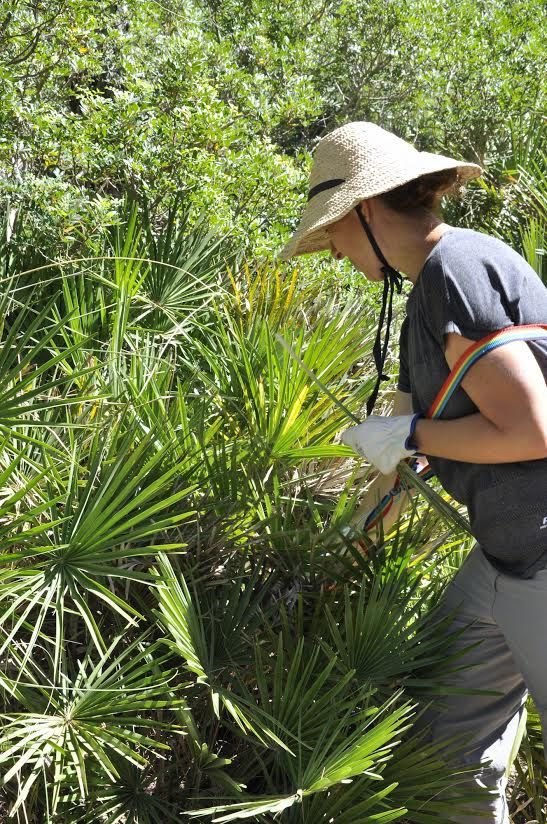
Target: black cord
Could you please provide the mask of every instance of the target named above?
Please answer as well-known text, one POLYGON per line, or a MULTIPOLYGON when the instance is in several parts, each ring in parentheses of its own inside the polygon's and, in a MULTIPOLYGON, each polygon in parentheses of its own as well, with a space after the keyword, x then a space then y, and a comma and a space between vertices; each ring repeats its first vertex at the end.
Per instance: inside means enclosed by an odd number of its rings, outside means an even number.
POLYGON ((373 249, 382 264, 381 270, 384 275, 384 285, 379 322, 373 347, 373 355, 377 373, 377 379, 372 392, 367 401, 367 416, 372 413, 378 394, 381 381, 390 379, 383 372, 388 350, 390 335, 390 329, 393 313, 393 297, 395 289, 399 295, 402 289, 403 281, 403 276, 387 262, 358 206, 356 211, 362 226, 367 235, 373 249), (381 338, 385 320, 386 328, 383 344, 381 338))

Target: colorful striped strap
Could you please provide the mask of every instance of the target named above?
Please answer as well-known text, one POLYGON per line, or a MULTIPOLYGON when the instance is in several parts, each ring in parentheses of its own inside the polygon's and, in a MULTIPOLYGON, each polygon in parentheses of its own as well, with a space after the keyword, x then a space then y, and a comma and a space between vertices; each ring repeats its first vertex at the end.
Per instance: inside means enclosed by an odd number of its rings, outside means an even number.
MULTIPOLYGON (((392 507, 394 503, 403 491, 403 486, 401 478, 397 475, 392 489, 383 497, 379 503, 368 515, 363 528, 365 532, 372 529, 385 517, 392 507)), ((411 459, 410 465, 422 479, 427 480, 435 476, 435 474, 428 464, 420 465, 415 459, 411 459)))
POLYGON ((547 325, 524 325, 510 327, 494 332, 478 341, 469 347, 457 361, 429 409, 426 418, 439 418, 447 404, 468 371, 474 363, 484 355, 496 348, 516 340, 535 340, 547 337, 547 325))
MULTIPOLYGON (((524 325, 510 327, 494 332, 471 345, 457 361, 429 409, 426 418, 439 418, 467 372, 476 361, 489 352, 498 347, 515 340, 528 340, 547 339, 547 325, 524 325)), ((369 514, 363 527, 364 531, 374 528, 388 513, 397 497, 402 493, 403 489, 400 477, 397 475, 394 486, 390 491, 369 514)), ((427 480, 435 475, 429 466, 421 467, 415 460, 411 465, 423 479, 427 480)))

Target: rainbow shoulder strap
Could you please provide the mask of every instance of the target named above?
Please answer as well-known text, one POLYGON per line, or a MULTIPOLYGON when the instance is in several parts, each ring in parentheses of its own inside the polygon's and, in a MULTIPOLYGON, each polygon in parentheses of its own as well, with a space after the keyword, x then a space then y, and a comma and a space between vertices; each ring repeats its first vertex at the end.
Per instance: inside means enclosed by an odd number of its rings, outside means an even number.
POLYGON ((535 340, 547 337, 547 325, 523 325, 509 327, 490 334, 470 346, 462 355, 455 364, 425 416, 429 418, 439 418, 447 404, 468 371, 481 357, 496 348, 516 340, 535 340))
MULTIPOLYGON (((484 355, 496 348, 516 340, 530 340, 547 339, 547 325, 532 325, 511 326, 490 334, 473 344, 463 353, 454 366, 427 412, 426 417, 432 419, 440 417, 450 399, 460 384, 468 370, 484 355)), ((364 531, 372 529, 387 513, 391 508, 395 500, 403 490, 401 479, 397 475, 393 488, 368 515, 364 525, 364 531)), ((434 472, 430 468, 416 465, 419 475, 426 480, 434 476, 434 472)))

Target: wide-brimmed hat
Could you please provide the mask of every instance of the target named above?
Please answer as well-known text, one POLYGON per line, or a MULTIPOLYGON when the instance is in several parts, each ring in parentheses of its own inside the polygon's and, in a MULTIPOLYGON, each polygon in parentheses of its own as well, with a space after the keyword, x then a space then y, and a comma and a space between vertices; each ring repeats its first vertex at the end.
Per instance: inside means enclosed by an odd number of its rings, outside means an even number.
POLYGON ((330 244, 324 228, 343 217, 362 200, 387 192, 423 175, 455 168, 461 181, 480 176, 483 171, 479 165, 460 161, 442 155, 418 151, 414 146, 371 122, 359 121, 339 127, 320 140, 316 148, 310 178, 308 202, 296 231, 280 253, 281 259, 328 249, 330 244))

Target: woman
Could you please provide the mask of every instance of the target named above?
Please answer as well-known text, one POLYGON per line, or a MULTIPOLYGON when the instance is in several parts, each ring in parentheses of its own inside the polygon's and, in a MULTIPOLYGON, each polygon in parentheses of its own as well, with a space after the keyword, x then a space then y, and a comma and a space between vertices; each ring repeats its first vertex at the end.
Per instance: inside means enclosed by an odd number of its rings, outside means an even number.
POLYGON ((425 454, 447 492, 468 507, 472 530, 478 542, 446 591, 443 609, 462 607, 455 622, 459 627, 474 622, 458 644, 478 643, 466 657, 470 668, 453 677, 456 685, 470 689, 496 691, 494 695, 448 695, 431 728, 435 739, 466 733, 470 743, 460 757, 465 762, 486 762, 475 783, 492 789, 478 805, 484 814, 454 818, 460 822, 509 822, 505 796, 506 770, 529 688, 542 718, 545 744, 547 734, 547 339, 515 340, 486 354, 469 371, 438 420, 423 417, 458 358, 474 342, 502 328, 547 323, 547 289, 523 258, 501 241, 476 231, 448 226, 434 213, 442 195, 455 185, 482 173, 480 166, 421 151, 372 123, 356 122, 338 128, 320 141, 315 152, 307 206, 296 232, 281 254, 282 258, 328 249, 337 260, 347 257, 370 281, 384 281, 383 312, 387 309, 387 338, 380 344, 382 317, 374 350, 378 379, 365 422, 344 432, 341 439, 365 457, 382 472, 377 485, 384 491, 394 483, 396 463, 413 453, 425 454), (400 337, 400 372, 393 416, 370 415, 386 355, 393 290, 401 287, 399 269, 413 284, 400 337))

